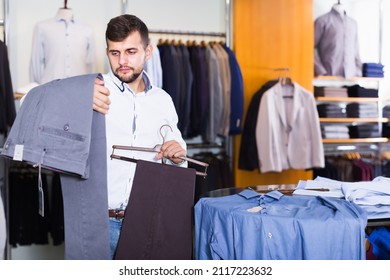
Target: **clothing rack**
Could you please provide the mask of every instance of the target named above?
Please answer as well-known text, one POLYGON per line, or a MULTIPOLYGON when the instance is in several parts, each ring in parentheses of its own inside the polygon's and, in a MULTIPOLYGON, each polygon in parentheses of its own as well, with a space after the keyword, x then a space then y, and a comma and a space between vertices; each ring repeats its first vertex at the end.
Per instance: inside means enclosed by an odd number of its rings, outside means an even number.
POLYGON ((148 31, 150 32, 148 33, 155 34, 159 34, 178 35, 199 36, 218 37, 226 37, 226 33, 216 32, 204 32, 190 31, 170 30, 164 30, 152 29, 148 31))
POLYGON ((9 0, 3 0, 3 17, 4 18, 0 19, 0 26, 3 26, 3 41, 6 45, 8 42, 8 32, 9 28, 8 27, 9 7, 9 0))
MULTIPOLYGON (((190 36, 209 37, 224 38, 226 46, 232 46, 232 12, 233 0, 225 0, 225 32, 204 32, 200 31, 178 30, 153 29, 149 29, 149 34, 176 35, 190 36)), ((227 155, 233 158, 233 142, 231 136, 228 136, 220 142, 216 143, 210 143, 198 142, 198 137, 195 139, 185 139, 187 143, 187 148, 192 150, 192 151, 200 149, 217 149, 225 151, 227 155)), ((124 13, 127 6, 126 0, 122 0, 123 2, 123 11, 124 13)), ((231 168, 233 171, 233 164, 231 164, 231 168)))
POLYGON ((188 143, 187 146, 187 148, 192 149, 212 148, 224 148, 224 147, 223 143, 188 143))
MULTIPOLYGON (((226 38, 226 44, 228 47, 232 46, 232 12, 233 0, 225 0, 225 23, 226 31, 225 33, 219 32, 205 32, 189 31, 173 30, 153 29, 149 29, 149 34, 165 34, 178 35, 197 36, 220 37, 226 38)), ((128 0, 122 0, 122 13, 124 14, 128 13, 128 0)))

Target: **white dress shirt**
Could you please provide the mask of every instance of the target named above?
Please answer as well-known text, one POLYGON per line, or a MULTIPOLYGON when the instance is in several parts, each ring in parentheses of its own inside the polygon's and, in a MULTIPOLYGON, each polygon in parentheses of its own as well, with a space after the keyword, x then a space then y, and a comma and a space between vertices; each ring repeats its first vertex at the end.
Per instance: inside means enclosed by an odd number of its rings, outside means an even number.
MULTIPOLYGON (((109 111, 106 117, 107 161, 108 199, 109 209, 123 209, 126 207, 133 183, 133 179, 136 167, 136 163, 129 162, 117 159, 111 159, 112 149, 112 145, 119 145, 152 148, 158 144, 162 144, 164 140, 177 140, 183 148, 186 149, 186 144, 182 137, 181 133, 177 127, 178 117, 172 99, 168 93, 158 87, 152 86, 146 72, 143 73, 143 78, 146 84, 145 91, 136 94, 128 87, 126 83, 122 83, 111 71, 107 74, 103 75, 104 79, 105 85, 110 91, 110 98, 111 102, 109 111), (160 134, 160 128, 164 125, 169 125, 172 129, 172 131, 166 126, 161 129, 164 139, 160 134)), ((115 154, 131 158, 157 162, 162 162, 155 159, 157 153, 128 150, 115 150, 115 154)), ((181 166, 186 167, 188 163, 184 162, 181 166)))
POLYGON ((333 6, 331 11, 317 18, 314 25, 315 39, 315 51, 314 64, 315 75, 339 76, 348 78, 362 75, 362 65, 359 53, 358 34, 358 29, 356 21, 344 13, 344 15, 339 13, 333 6))
POLYGON ((147 73, 152 83, 158 87, 162 88, 162 68, 160 54, 159 50, 157 46, 154 42, 150 42, 153 48, 152 57, 148 60, 147 61, 145 65, 145 69, 144 69, 147 73))
POLYGON ((64 19, 59 12, 55 18, 42 21, 37 23, 34 29, 33 41, 30 65, 30 82, 34 82, 41 84, 48 82, 55 79, 65 78, 77 75, 88 74, 94 72, 95 58, 95 46, 92 27, 73 19, 64 19))

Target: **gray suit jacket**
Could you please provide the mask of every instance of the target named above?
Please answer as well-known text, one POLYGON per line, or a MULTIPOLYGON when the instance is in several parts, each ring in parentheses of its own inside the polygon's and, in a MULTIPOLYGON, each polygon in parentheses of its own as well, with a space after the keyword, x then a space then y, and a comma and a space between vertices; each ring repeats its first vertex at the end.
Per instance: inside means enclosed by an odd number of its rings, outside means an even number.
POLYGON ((109 235, 107 213, 107 190, 105 116, 93 111, 92 106, 94 80, 99 74, 88 74, 59 80, 55 80, 32 89, 26 97, 19 111, 3 148, 2 155, 11 158, 16 157, 33 165, 39 164, 43 167, 60 172, 63 195, 65 230, 65 259, 109 259, 109 235))

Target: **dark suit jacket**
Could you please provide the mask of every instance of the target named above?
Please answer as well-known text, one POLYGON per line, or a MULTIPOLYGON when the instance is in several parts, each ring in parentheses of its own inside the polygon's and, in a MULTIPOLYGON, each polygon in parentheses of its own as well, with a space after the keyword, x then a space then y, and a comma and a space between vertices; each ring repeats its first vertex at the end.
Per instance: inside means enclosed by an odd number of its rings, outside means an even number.
POLYGON ((16 116, 16 111, 15 107, 14 96, 8 58, 7 48, 4 42, 0 41, 0 133, 6 134, 8 130, 12 125, 16 116))
POLYGON ((169 44, 163 44, 158 46, 160 53, 161 62, 163 74, 163 83, 162 88, 171 96, 177 112, 179 112, 179 104, 181 81, 180 77, 181 71, 181 66, 179 62, 178 57, 177 51, 173 45, 169 44))
POLYGON ((230 105, 231 103, 230 118, 230 126, 229 135, 236 135, 241 133, 243 124, 244 102, 244 96, 243 79, 240 67, 233 51, 228 47, 224 44, 224 48, 228 54, 229 58, 229 63, 231 75, 231 100, 230 105))
POLYGON ((207 119, 209 107, 209 101, 208 76, 208 69, 206 61, 205 52, 205 48, 198 46, 193 46, 189 49, 190 51, 190 58, 192 69, 193 75, 192 100, 191 104, 190 123, 190 128, 189 137, 194 137, 199 136, 202 132, 206 131, 209 120, 207 119))
POLYGON ((243 128, 240 149, 239 157, 239 161, 238 165, 239 169, 252 171, 259 168, 259 162, 257 149, 256 138, 256 132, 257 118, 260 106, 261 99, 263 94, 278 82, 274 80, 266 83, 253 95, 247 111, 246 117, 243 128))

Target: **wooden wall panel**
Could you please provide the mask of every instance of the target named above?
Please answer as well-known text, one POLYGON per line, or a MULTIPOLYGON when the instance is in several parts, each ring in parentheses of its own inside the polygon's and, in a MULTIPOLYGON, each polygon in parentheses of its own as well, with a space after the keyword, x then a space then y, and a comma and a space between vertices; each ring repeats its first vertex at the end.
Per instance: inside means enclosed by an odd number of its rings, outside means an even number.
MULTIPOLYGON (((233 8, 233 47, 242 70, 244 81, 245 107, 245 115, 252 96, 264 84, 269 80, 277 78, 280 73, 272 69, 280 67, 290 67, 290 77, 304 87, 312 91, 314 44, 314 28, 312 0, 235 0, 233 8)), ((245 186, 269 184, 296 184, 301 179, 312 179, 312 172, 301 170, 288 170, 281 173, 268 173, 262 174, 258 171, 246 171, 238 169, 238 160, 240 141, 240 136, 235 136, 234 145, 235 164, 234 169, 236 186, 245 186)))

